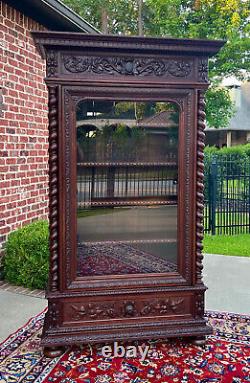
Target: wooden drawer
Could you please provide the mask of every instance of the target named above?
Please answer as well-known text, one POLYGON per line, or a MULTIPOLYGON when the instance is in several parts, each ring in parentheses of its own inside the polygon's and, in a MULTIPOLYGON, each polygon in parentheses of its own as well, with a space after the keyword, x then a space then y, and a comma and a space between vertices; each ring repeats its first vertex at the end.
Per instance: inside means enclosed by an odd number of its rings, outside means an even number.
POLYGON ((178 317, 191 315, 191 306, 192 296, 189 294, 182 295, 165 293, 161 295, 157 294, 144 296, 137 295, 125 296, 117 296, 115 302, 113 298, 99 297, 95 299, 74 298, 63 302, 63 325, 67 325, 72 324, 76 325, 85 322, 119 320, 135 320, 139 318, 168 317, 169 319, 178 317))

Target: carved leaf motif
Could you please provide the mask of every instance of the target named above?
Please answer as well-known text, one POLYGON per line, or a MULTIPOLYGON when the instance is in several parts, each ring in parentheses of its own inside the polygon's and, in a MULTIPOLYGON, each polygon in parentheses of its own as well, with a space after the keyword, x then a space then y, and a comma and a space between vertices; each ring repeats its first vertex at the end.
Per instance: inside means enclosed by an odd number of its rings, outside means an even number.
POLYGON ((152 60, 146 60, 141 62, 137 61, 136 65, 136 69, 135 74, 140 75, 148 75, 153 74, 157 76, 161 76, 165 74, 167 71, 167 64, 162 61, 152 60))
POLYGON ((116 316, 116 313, 113 304, 109 305, 108 304, 104 305, 97 305, 93 304, 89 303, 91 304, 77 306, 79 305, 70 305, 73 310, 73 319, 78 320, 86 318, 106 318, 104 317, 112 318, 116 316))
POLYGON ((186 77, 190 74, 191 70, 191 66, 190 63, 183 60, 181 61, 172 61, 169 66, 168 70, 170 74, 176 77, 186 77))
MULTIPOLYGON (((95 73, 100 74, 105 73, 110 74, 114 74, 114 72, 122 74, 126 74, 125 68, 123 68, 122 63, 121 65, 120 60, 116 59, 96 58, 98 59, 94 59, 90 68, 90 71, 92 71, 95 73)), ((128 70, 131 70, 129 66, 128 64, 128 70)))
POLYGON ((85 308, 85 306, 81 305, 83 306, 78 307, 78 306, 73 305, 71 306, 72 308, 76 313, 79 318, 86 316, 87 312, 85 308))
POLYGON ((91 65, 91 60, 87 58, 85 58, 74 56, 65 56, 63 60, 64 60, 64 65, 66 69, 72 73, 79 73, 83 72, 88 71, 91 65))
POLYGON ((147 302, 145 306, 143 307, 141 311, 141 315, 156 314, 163 314, 161 315, 175 313, 182 308, 182 304, 184 303, 184 299, 183 298, 179 298, 175 299, 167 298, 167 299, 159 301, 147 302))
POLYGON ((142 316, 150 314, 150 313, 152 310, 152 305, 149 303, 147 303, 141 310, 141 314, 142 316))
POLYGON ((180 298, 178 299, 172 300, 170 306, 173 312, 176 312, 182 305, 184 301, 184 299, 180 298))

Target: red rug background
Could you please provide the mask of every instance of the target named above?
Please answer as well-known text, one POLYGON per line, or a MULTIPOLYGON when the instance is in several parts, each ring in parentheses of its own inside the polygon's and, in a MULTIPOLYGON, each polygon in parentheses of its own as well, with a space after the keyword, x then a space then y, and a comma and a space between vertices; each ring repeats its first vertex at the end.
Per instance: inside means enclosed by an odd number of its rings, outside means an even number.
MULTIPOLYGON (((160 341, 136 342, 130 343, 136 346, 146 344, 150 345, 150 353, 143 363, 139 358, 104 358, 101 354, 101 345, 92 346, 88 345, 82 347, 68 349, 62 357, 51 360, 43 356, 40 344, 41 329, 43 322, 44 312, 30 320, 28 324, 9 337, 0 347, 0 383, 26 383, 30 382, 57 383, 145 383, 154 382, 165 383, 169 382, 192 383, 207 383, 211 382, 230 383, 250 383, 250 316, 225 313, 208 312, 207 317, 214 330, 214 335, 208 337, 206 346, 203 348, 177 341, 160 341)), ((129 343, 123 343, 125 346, 129 343)))

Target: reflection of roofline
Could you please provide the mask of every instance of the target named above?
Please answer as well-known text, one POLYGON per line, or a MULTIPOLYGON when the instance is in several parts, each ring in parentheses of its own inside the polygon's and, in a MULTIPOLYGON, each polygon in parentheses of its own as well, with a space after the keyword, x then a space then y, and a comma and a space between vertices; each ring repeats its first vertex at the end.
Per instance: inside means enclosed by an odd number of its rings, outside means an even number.
POLYGON ((88 119, 77 121, 77 127, 88 126, 92 126, 100 129, 107 125, 112 126, 112 125, 121 124, 130 127, 137 127, 150 129, 151 128, 169 128, 174 127, 179 125, 173 122, 157 123, 151 123, 143 122, 143 120, 139 120, 137 124, 135 119, 122 119, 116 118, 110 119, 112 118, 109 119, 88 119))
POLYGON ((97 29, 90 24, 75 12, 64 4, 59 0, 3 0, 8 4, 26 15, 30 17, 34 20, 45 26, 49 29, 55 31, 79 32, 90 33, 100 33, 97 29))
POLYGON ((133 119, 122 119, 116 118, 104 119, 100 119, 94 118, 96 119, 86 119, 78 121, 77 122, 77 127, 86 126, 92 126, 100 129, 107 125, 112 126, 112 125, 121 124, 131 127, 136 126, 136 121, 133 119))
POLYGON ((143 118, 144 119, 139 120, 138 125, 142 126, 145 128, 165 128, 178 127, 178 123, 174 122, 172 119, 173 111, 161 111, 151 116, 143 118))

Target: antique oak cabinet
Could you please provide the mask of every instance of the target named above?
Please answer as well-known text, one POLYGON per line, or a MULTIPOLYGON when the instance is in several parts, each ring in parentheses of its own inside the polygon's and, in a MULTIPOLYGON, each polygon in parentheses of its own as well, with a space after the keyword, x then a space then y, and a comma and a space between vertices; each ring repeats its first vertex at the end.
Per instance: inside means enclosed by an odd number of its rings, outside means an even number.
POLYGON ((150 338, 186 337, 202 343, 210 330, 204 318, 204 297, 205 287, 202 281, 203 156, 205 116, 204 92, 208 86, 208 57, 216 54, 223 45, 223 41, 167 39, 39 32, 34 32, 34 37, 47 65, 46 81, 49 94, 49 164, 50 272, 47 296, 48 304, 42 340, 47 355, 59 355, 62 346, 90 342, 150 338))

